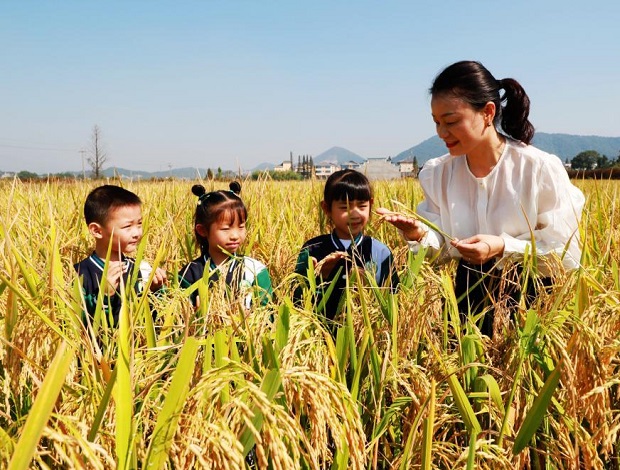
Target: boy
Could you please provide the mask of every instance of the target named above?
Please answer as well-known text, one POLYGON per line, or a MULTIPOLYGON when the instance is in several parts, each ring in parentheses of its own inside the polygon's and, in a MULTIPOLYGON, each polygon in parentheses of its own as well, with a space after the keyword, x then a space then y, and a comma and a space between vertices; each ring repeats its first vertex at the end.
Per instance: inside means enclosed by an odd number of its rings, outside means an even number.
MULTIPOLYGON (((80 277, 88 314, 93 319, 102 282, 102 277, 109 247, 111 246, 103 303, 103 313, 111 326, 117 326, 121 306, 120 285, 122 276, 125 287, 131 278, 135 265, 135 260, 124 255, 136 250, 143 234, 142 229, 141 201, 137 195, 121 187, 112 185, 103 185, 92 190, 87 197, 84 206, 84 215, 89 232, 95 239, 95 250, 89 257, 74 265, 77 272, 80 277)), ((151 268, 144 260, 140 266, 135 289, 139 294, 150 274, 151 268)), ((162 269, 157 267, 150 288, 152 292, 160 289, 166 281, 166 272, 162 269)))

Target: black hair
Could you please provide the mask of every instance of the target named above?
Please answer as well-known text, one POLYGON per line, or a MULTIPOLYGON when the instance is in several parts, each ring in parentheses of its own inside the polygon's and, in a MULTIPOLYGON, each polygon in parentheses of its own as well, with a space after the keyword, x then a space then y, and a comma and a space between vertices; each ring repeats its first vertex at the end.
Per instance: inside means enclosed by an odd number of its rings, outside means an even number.
POLYGON ((494 102, 496 109, 494 124, 505 134, 527 144, 531 142, 535 131, 533 126, 528 119, 530 107, 530 100, 522 86, 515 80, 511 78, 496 80, 490 72, 481 63, 474 61, 461 61, 453 64, 444 69, 434 80, 430 90, 431 96, 450 95, 463 100, 477 110, 482 110, 488 102, 494 102), (505 91, 500 97, 500 90, 505 91))
POLYGON ((373 197, 372 188, 368 179, 365 175, 358 171, 351 169, 346 169, 337 171, 330 175, 325 184, 323 200, 330 208, 333 201, 370 201, 373 197))
POLYGON ((92 190, 88 195, 85 201, 84 208, 84 212, 85 220, 87 225, 94 222, 103 225, 107 222, 110 212, 116 208, 128 206, 141 206, 141 199, 134 193, 119 186, 111 185, 103 185, 92 190))
POLYGON ((243 224, 247 219, 247 211, 243 202, 240 197, 241 187, 240 183, 234 181, 229 184, 229 190, 221 190, 209 192, 201 185, 194 185, 190 191, 199 198, 194 217, 194 230, 195 236, 203 254, 208 254, 209 247, 207 238, 200 235, 196 229, 196 225, 200 224, 204 226, 207 231, 213 223, 226 218, 232 221, 237 219, 243 224))

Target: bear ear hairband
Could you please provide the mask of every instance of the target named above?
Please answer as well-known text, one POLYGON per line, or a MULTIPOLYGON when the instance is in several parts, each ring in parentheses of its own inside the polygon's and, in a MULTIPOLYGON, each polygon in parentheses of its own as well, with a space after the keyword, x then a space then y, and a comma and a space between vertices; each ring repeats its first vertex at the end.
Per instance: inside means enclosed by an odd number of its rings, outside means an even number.
POLYGON ((198 205, 204 204, 206 200, 213 194, 217 192, 218 191, 210 191, 212 192, 207 192, 199 196, 198 205))
POLYGON ((241 187, 240 182, 234 181, 229 184, 229 190, 214 191, 206 192, 198 196, 199 202, 198 200, 198 205, 202 204, 212 195, 219 192, 229 192, 236 195, 238 197, 240 197, 241 187))
POLYGON ((239 182, 235 181, 234 181, 229 184, 230 192, 232 192, 238 196, 240 195, 241 190, 241 186, 239 182))

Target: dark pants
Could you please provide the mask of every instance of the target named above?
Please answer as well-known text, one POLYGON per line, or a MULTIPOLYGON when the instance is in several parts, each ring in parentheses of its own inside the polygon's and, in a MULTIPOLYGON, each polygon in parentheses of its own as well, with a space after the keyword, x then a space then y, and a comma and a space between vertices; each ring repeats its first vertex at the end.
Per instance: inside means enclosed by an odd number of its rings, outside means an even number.
MULTIPOLYGON (((461 260, 457 268, 455 279, 455 292, 461 321, 465 323, 469 315, 477 315, 486 309, 480 331, 491 338, 493 334, 493 325, 496 309, 501 309, 509 312, 511 319, 514 319, 522 294, 523 270, 521 265, 516 265, 502 270, 493 268, 496 262, 492 261, 482 264, 472 264, 461 260)), ((537 297, 540 286, 548 287, 552 285, 551 278, 529 279, 526 289, 525 306, 529 307, 537 297)))

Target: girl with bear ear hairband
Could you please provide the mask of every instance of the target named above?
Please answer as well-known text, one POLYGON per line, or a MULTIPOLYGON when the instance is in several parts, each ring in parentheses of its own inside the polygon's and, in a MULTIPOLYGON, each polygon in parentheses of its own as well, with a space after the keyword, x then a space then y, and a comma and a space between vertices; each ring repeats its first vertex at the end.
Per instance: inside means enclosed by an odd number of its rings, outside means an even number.
MULTIPOLYGON (((256 298, 262 306, 270 300, 273 292, 270 277, 266 266, 258 260, 243 255, 240 251, 247 234, 246 230, 247 210, 240 197, 241 185, 237 182, 231 182, 228 190, 222 190, 207 192, 203 185, 193 185, 192 192, 198 199, 194 217, 194 233, 201 252, 199 257, 184 266, 179 272, 180 287, 187 288, 205 278, 210 287, 223 278, 231 296, 242 301, 245 308, 249 309, 256 298)), ((199 305, 198 291, 196 289, 190 296, 195 307, 199 305)))

